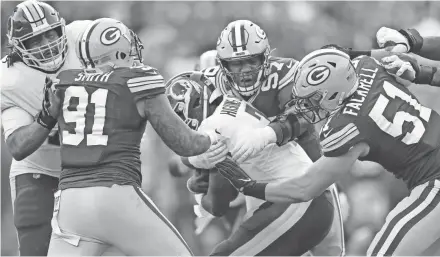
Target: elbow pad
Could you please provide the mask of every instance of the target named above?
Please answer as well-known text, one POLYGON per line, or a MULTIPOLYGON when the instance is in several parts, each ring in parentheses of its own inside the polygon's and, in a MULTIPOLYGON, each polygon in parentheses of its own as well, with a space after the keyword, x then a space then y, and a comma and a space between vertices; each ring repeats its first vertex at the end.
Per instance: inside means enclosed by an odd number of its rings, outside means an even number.
POLYGON ((410 50, 408 51, 415 53, 419 53, 423 45, 423 37, 421 37, 420 33, 415 29, 400 29, 399 32, 400 33, 407 38, 408 42, 410 46, 410 50))

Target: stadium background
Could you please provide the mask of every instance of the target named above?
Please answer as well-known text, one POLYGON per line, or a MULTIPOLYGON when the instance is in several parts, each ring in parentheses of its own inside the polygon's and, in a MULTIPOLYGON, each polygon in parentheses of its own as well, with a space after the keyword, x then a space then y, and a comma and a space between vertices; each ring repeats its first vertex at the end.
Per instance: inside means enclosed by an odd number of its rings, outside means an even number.
MULTIPOLYGON (((192 69, 201 53, 214 48, 219 34, 228 22, 237 19, 249 19, 257 23, 266 31, 272 48, 276 48, 274 55, 299 59, 308 52, 326 44, 334 43, 358 49, 376 48, 375 33, 380 26, 387 26, 397 28, 416 27, 424 35, 440 35, 440 2, 388 2, 188 2, 184 1, 172 2, 112 2, 94 1, 58 2, 50 1, 68 23, 77 20, 110 17, 121 20, 138 34, 145 47, 143 52, 145 63, 157 68, 168 78, 179 72, 192 69)), ((149 130, 142 146, 142 155, 144 180, 143 187, 159 207, 181 232, 197 255, 207 255, 212 247, 226 236, 221 222, 217 222, 199 236, 194 235, 194 216, 192 210, 193 200, 185 185, 188 173, 178 178, 172 176, 170 172, 170 159, 176 160, 175 156, 162 144, 153 131, 149 130)), ((398 181, 379 168, 370 174, 347 177, 341 184, 350 207, 344 203, 347 255, 363 255, 372 237, 382 224, 387 213, 407 192, 402 182, 398 181)), ((15 255, 17 246, 13 224, 8 177, 11 157, 6 147, 2 135, 1 161, 1 255, 15 255)), ((438 90, 423 86, 411 87, 418 97, 430 107, 440 111, 440 104, 437 100, 438 90)), ((2 58, 7 54, 6 41, 6 22, 17 2, 7 2, 1 1, 1 44, 2 58)), ((177 166, 177 170, 185 171, 181 166, 177 166)))

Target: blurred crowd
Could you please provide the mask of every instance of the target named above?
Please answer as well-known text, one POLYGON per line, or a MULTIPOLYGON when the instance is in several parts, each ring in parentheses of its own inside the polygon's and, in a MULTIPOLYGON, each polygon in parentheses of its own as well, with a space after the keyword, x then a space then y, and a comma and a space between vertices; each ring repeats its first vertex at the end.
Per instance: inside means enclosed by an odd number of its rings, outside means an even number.
MULTIPOLYGON (((140 1, 114 1, 110 2, 96 1, 47 1, 60 12, 68 24, 75 20, 94 19, 104 17, 111 17, 121 20, 138 34, 145 47, 143 54, 146 63, 159 69, 166 79, 180 72, 193 69, 200 54, 215 47, 217 38, 223 28, 231 21, 237 19, 249 19, 260 25, 267 33, 271 47, 276 49, 274 55, 300 59, 308 52, 326 44, 333 43, 362 50, 376 48, 375 33, 382 26, 397 28, 415 27, 424 35, 440 35, 440 2, 417 1, 413 2, 369 1, 343 2, 328 1, 318 2, 306 2, 300 1, 282 2, 260 1, 256 2, 240 1, 231 2, 167 1, 144 2, 140 1)), ((179 230, 197 255, 207 255, 215 244, 227 237, 228 231, 222 222, 216 221, 200 235, 195 235, 195 229, 193 208, 194 200, 186 188, 186 181, 190 173, 178 163, 177 157, 171 153, 155 134, 154 130, 148 128, 142 144, 142 156, 143 188, 163 212, 179 230)), ((408 193, 402 181, 397 180, 380 168, 367 175, 354 175, 341 182, 340 187, 347 197, 343 199, 343 207, 348 255, 364 255, 369 243, 377 230, 381 227, 389 210, 408 193)), ((1 255, 17 255, 16 235, 13 224, 8 175, 11 157, 2 138, 1 161, 1 255)), ((437 99, 438 90, 422 86, 410 86, 416 95, 430 107, 440 112, 440 105, 437 99)), ((8 17, 18 2, 1 2, 1 44, 2 58, 7 54, 6 26, 8 17)))

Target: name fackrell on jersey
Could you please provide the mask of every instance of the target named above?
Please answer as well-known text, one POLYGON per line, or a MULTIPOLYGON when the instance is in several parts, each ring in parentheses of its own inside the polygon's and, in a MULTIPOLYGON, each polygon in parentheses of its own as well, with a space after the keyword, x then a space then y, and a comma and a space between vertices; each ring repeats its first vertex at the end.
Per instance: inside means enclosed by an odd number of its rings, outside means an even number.
POLYGON ((343 110, 343 114, 349 114, 355 116, 357 116, 360 109, 368 94, 369 90, 370 90, 378 71, 378 68, 374 69, 368 69, 362 68, 360 73, 359 76, 360 76, 358 89, 357 89, 355 94, 349 101, 345 106, 343 110))

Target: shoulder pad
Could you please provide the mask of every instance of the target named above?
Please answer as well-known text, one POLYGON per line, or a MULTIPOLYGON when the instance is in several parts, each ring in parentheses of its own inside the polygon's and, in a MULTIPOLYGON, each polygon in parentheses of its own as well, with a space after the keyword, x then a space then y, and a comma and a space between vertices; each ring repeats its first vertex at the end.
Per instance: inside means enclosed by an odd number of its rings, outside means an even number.
POLYGON ((279 90, 283 88, 291 82, 293 81, 295 71, 298 63, 295 59, 289 58, 272 57, 269 61, 270 74, 269 74, 267 79, 269 84, 270 83, 272 79, 277 81, 278 84, 276 88, 279 90), (271 78, 271 76, 277 76, 277 78, 271 78), (276 74, 277 75, 272 75, 272 74, 276 74))
POLYGON ((322 149, 324 156, 333 157, 342 155, 346 153, 352 147, 358 143, 366 140, 365 131, 361 127, 361 123, 359 118, 355 116, 348 114, 343 114, 342 109, 330 117, 326 124, 322 128, 320 134, 320 141, 322 149))
POLYGON ((230 89, 228 83, 227 85, 226 79, 222 70, 219 65, 211 67, 202 70, 203 74, 209 78, 216 88, 219 88, 222 94, 226 94, 230 93, 230 89))

